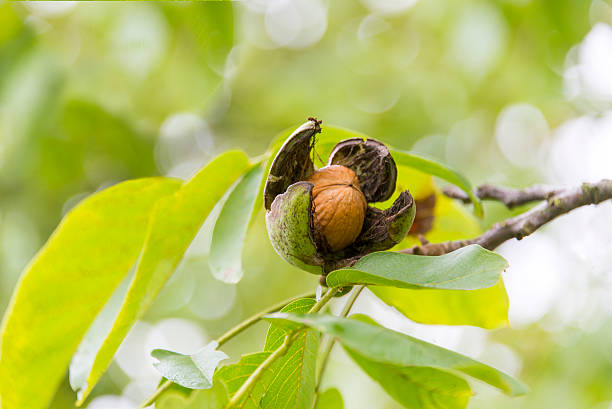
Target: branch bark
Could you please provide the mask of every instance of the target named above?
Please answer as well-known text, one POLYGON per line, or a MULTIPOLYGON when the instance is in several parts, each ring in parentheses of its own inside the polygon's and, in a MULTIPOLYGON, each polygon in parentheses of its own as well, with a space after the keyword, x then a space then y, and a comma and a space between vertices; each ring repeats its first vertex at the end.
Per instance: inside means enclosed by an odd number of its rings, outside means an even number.
POLYGON ((546 200, 546 201, 519 215, 496 224, 480 236, 472 239, 445 242, 441 243, 429 243, 399 251, 400 253, 422 255, 442 255, 471 244, 477 244, 489 250, 493 250, 505 241, 515 238, 519 240, 529 235, 544 225, 558 217, 582 206, 599 204, 603 201, 612 199, 612 180, 605 179, 595 183, 585 183, 578 187, 558 189, 535 187, 520 191, 502 188, 484 189, 488 192, 497 192, 495 198, 505 203, 525 203, 536 200, 546 200))
MULTIPOLYGON (((510 209, 520 205, 537 201, 546 200, 562 192, 564 190, 543 185, 536 185, 522 190, 502 187, 487 184, 477 187, 476 196, 483 200, 495 200, 500 202, 510 209)), ((469 203, 470 199, 465 192, 455 186, 448 186, 443 189, 443 193, 448 197, 461 200, 465 203, 469 203)))

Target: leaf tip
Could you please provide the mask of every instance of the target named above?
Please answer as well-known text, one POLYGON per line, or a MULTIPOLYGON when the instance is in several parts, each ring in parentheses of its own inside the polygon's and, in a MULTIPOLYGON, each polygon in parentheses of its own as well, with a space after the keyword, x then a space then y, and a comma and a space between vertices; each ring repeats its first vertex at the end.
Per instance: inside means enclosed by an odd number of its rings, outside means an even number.
POLYGON ((509 393, 510 396, 515 397, 522 396, 527 394, 530 392, 530 388, 524 383, 518 380, 517 381, 517 387, 512 390, 509 393))

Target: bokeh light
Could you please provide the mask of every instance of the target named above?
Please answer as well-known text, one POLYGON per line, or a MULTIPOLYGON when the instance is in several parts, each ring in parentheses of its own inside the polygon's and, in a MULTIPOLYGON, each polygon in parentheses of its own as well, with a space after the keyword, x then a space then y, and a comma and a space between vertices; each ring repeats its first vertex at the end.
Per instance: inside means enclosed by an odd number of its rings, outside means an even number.
POLYGON ((282 46, 292 48, 303 48, 311 46, 320 40, 325 32, 327 25, 326 9, 320 0, 273 0, 268 5, 265 12, 265 23, 266 31, 272 41, 278 46, 282 46))

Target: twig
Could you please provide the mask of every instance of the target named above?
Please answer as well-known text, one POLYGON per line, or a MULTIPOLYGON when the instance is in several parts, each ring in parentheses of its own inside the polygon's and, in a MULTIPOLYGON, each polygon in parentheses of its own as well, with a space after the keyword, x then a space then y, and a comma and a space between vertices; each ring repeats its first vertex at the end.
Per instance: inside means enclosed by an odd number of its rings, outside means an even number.
MULTIPOLYGON (((218 338, 217 339, 218 347, 225 343, 259 321, 265 315, 279 310, 294 301, 304 298, 313 298, 316 294, 310 292, 283 301, 267 308, 246 319, 229 330, 218 338)), ((139 406, 138 409, 142 409, 152 405, 161 394, 173 384, 171 380, 167 380, 159 386, 150 397, 139 406)))
POLYGON ((598 204, 603 201, 612 199, 612 180, 605 179, 595 183, 585 183, 578 187, 555 190, 554 194, 546 199, 547 200, 524 213, 496 224, 480 236, 472 239, 445 242, 441 243, 430 243, 399 251, 407 254, 428 255, 442 255, 471 244, 477 244, 491 251, 504 242, 513 238, 520 240, 554 219, 579 207, 598 204))
MULTIPOLYGON (((234 407, 245 397, 267 369, 280 357, 284 355, 288 350, 292 342, 293 342, 298 331, 293 331, 286 336, 282 344, 269 356, 257 368, 247 379, 236 392, 225 407, 225 409, 230 409, 234 407)), ((313 313, 317 312, 331 300, 338 291, 338 288, 329 288, 325 294, 307 313, 313 313)))
MULTIPOLYGON (((562 192, 564 190, 543 185, 537 185, 529 187, 525 189, 514 189, 485 184, 478 187, 476 192, 476 196, 483 200, 495 200, 500 202, 510 209, 520 205, 537 201, 545 200, 562 192)), ((443 193, 448 197, 461 200, 465 203, 469 203, 470 199, 465 192, 455 186, 448 186, 443 189, 443 193)))

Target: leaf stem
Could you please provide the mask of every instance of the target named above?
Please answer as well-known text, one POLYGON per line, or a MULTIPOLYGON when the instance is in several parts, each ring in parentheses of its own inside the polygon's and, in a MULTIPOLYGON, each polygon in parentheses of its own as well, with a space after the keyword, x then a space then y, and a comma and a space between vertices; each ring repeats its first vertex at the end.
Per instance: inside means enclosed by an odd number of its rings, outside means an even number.
MULTIPOLYGON (((326 339, 326 344, 322 347, 321 358, 321 365, 317 374, 317 383, 315 389, 316 396, 315 397, 315 407, 317 400, 322 378, 327 365, 328 359, 334 344, 335 344, 335 339, 328 337, 326 339)), ((365 286, 361 285, 355 287, 347 301, 344 306, 339 316, 342 317, 346 317, 365 286)))
POLYGON ((346 317, 350 311, 352 307, 362 291, 365 287, 364 285, 358 285, 360 286, 356 286, 351 295, 347 300, 346 304, 344 305, 343 309, 340 314, 341 317, 346 317))
MULTIPOLYGON (((261 311, 241 322, 223 334, 217 339, 218 347, 219 347, 256 323, 265 315, 279 310, 294 301, 304 298, 312 298, 316 295, 312 292, 307 293, 296 296, 271 306, 261 311)), ((164 383, 162 383, 148 399, 140 405, 138 409, 142 409, 153 404, 160 395, 174 383, 167 379, 164 383)))
POLYGON ((173 384, 173 382, 169 380, 167 380, 163 383, 162 383, 150 397, 138 407, 138 409, 142 409, 147 407, 153 404, 158 397, 167 389, 173 384))
POLYGON ((259 321, 265 315, 279 310, 294 301, 304 298, 311 298, 315 296, 314 292, 310 292, 283 301, 267 308, 246 319, 229 330, 218 338, 217 337, 218 346, 222 345, 251 326, 259 321))
POLYGON ((309 313, 315 313, 321 310, 327 303, 332 298, 338 293, 339 289, 339 288, 335 287, 337 288, 329 288, 319 301, 318 300, 308 312, 309 313))
POLYGON ((293 334, 291 334, 286 336, 282 344, 270 355, 256 369, 242 385, 225 407, 225 409, 229 409, 235 407, 248 393, 255 384, 261 377, 266 370, 280 357, 288 351, 290 345, 293 340, 293 334))
MULTIPOLYGON (((270 355, 256 369, 235 393, 224 409, 230 409, 236 406, 250 391, 268 368, 279 358, 285 354, 296 337, 297 331, 293 331, 287 335, 282 344, 270 355)), ((315 313, 321 310, 334 296, 338 292, 338 288, 329 288, 323 297, 315 303, 308 313, 315 313)))

